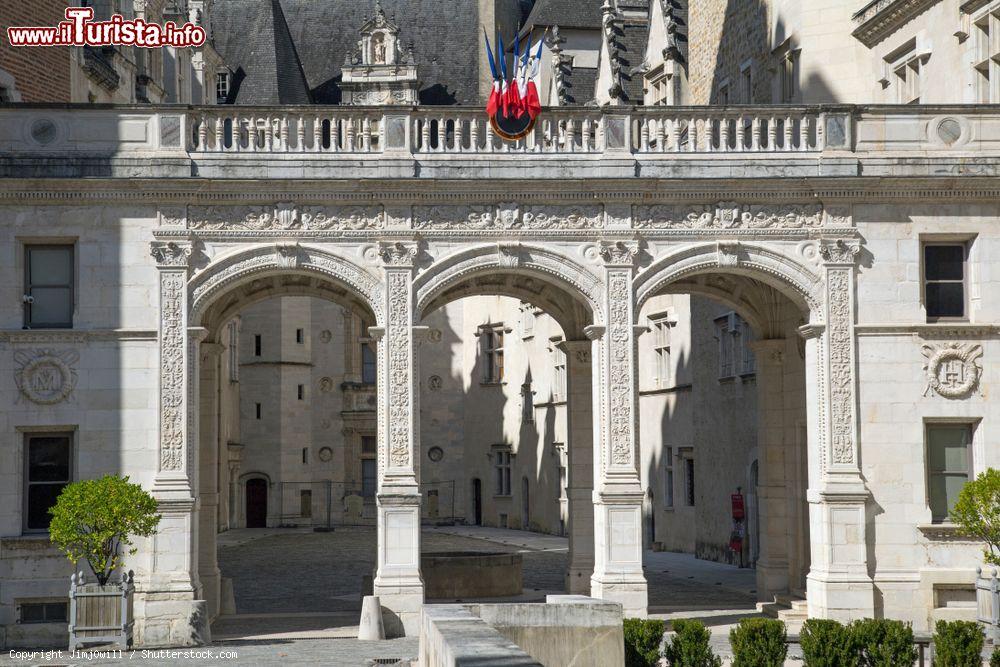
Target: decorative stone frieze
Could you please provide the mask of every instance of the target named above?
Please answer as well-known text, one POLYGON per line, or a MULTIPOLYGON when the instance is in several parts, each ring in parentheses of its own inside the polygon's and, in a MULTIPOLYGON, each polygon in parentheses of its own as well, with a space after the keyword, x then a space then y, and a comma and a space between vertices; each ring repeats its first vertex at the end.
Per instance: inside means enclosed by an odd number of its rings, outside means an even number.
POLYGON ((421 230, 538 230, 579 230, 602 229, 606 226, 603 206, 596 204, 577 204, 523 207, 513 203, 502 203, 497 205, 480 204, 462 205, 415 206, 413 212, 414 228, 421 230))
POLYGON ((934 393, 946 398, 955 399, 967 397, 977 389, 982 373, 979 361, 983 354, 983 347, 979 344, 963 344, 956 341, 939 345, 926 344, 921 347, 925 362, 923 367, 926 377, 926 385, 924 396, 929 396, 934 393))
POLYGON ((77 371, 73 366, 79 359, 79 354, 75 349, 57 350, 45 349, 18 350, 13 353, 14 360, 18 367, 15 371, 15 384, 23 396, 32 402, 42 405, 53 405, 64 401, 70 396, 77 382, 77 371))
POLYGON ((318 231, 373 230, 382 229, 385 225, 384 211, 381 206, 369 205, 348 205, 336 207, 302 206, 292 203, 279 203, 272 206, 235 207, 231 206, 191 206, 188 212, 188 228, 197 231, 318 231))
POLYGON ((693 205, 677 205, 665 204, 636 207, 635 227, 641 229, 769 229, 773 228, 786 229, 817 228, 823 226, 823 207, 818 204, 742 204, 735 202, 721 202, 717 204, 693 205))
POLYGON ((564 206, 529 207, 524 216, 524 225, 526 229, 539 230, 603 229, 605 225, 603 208, 598 205, 568 205, 564 206))

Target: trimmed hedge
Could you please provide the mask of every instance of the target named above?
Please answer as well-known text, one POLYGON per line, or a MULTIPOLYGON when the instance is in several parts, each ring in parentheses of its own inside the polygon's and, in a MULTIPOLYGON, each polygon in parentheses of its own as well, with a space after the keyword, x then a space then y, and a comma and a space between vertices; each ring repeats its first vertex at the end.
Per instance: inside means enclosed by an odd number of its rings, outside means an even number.
POLYGON ((911 625, 899 621, 884 619, 863 619, 851 623, 848 627, 860 646, 860 666, 865 667, 910 667, 917 659, 917 649, 913 646, 914 639, 911 625))
POLYGON ((664 655, 670 667, 721 667, 723 661, 711 651, 709 644, 711 633, 703 623, 695 620, 677 619, 672 622, 672 628, 676 634, 665 648, 664 655))
POLYGON ((784 623, 779 620, 767 618, 744 618, 730 633, 730 640, 734 656, 733 667, 781 667, 787 654, 786 633, 784 623))
POLYGON ((991 656, 990 661, 990 667, 1000 667, 1000 648, 995 648, 991 656))
POLYGON ((981 654, 984 642, 984 636, 981 628, 977 622, 959 621, 950 622, 944 621, 938 621, 935 626, 934 643, 934 660, 933 664, 937 667, 981 667, 981 654))
POLYGON ((623 621, 625 653, 625 667, 656 667, 660 657, 660 650, 665 631, 665 625, 662 620, 629 618, 623 621))
POLYGON ((837 620, 809 619, 804 623, 800 638, 805 667, 860 667, 860 646, 853 632, 837 620))

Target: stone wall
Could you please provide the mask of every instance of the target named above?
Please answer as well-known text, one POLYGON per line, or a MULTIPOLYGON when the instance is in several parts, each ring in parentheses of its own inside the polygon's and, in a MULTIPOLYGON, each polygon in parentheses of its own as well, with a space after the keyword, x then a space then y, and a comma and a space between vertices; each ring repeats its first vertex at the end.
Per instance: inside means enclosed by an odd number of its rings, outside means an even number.
POLYGON ((768 13, 766 0, 707 0, 703 2, 691 2, 688 9, 689 23, 688 35, 689 45, 689 62, 688 66, 689 98, 691 104, 699 105, 716 103, 719 85, 729 80, 729 103, 749 102, 762 103, 770 102, 769 77, 763 75, 761 66, 769 55, 768 36, 768 13), (737 96, 740 84, 741 67, 748 59, 754 62, 754 87, 753 100, 742 100, 737 96))

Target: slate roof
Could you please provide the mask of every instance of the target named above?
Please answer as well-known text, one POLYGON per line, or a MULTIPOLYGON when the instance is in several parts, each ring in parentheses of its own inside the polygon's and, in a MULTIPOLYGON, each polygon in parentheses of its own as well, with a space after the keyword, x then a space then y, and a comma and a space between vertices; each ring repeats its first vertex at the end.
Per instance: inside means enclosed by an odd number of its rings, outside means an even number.
POLYGON ((310 90, 300 65, 298 55, 279 0, 222 0, 213 6, 214 44, 233 73, 228 101, 235 104, 260 105, 283 104, 306 104, 311 101, 310 90))
POLYGON ((525 30, 530 30, 537 26, 547 27, 557 25, 563 28, 586 28, 599 29, 602 25, 601 0, 537 0, 525 23, 525 30))
POLYGON ((564 68, 563 81, 563 90, 565 94, 565 105, 586 105, 592 103, 595 97, 595 89, 598 72, 596 68, 568 67, 564 68))
MULTIPOLYGON (((335 104, 341 101, 340 76, 345 57, 356 49, 360 26, 374 14, 374 0, 217 0, 213 6, 213 22, 216 47, 229 67, 236 73, 231 101, 240 104, 293 104, 311 101, 320 104, 335 104)), ((400 38, 405 46, 413 41, 419 76, 423 82, 420 92, 421 104, 479 104, 479 26, 478 3, 468 0, 382 0, 381 7, 401 27, 400 38)))
POLYGON ((649 34, 648 24, 626 22, 616 29, 617 57, 622 66, 622 84, 626 97, 624 101, 634 104, 641 104, 643 100, 643 77, 640 68, 644 60, 649 34))

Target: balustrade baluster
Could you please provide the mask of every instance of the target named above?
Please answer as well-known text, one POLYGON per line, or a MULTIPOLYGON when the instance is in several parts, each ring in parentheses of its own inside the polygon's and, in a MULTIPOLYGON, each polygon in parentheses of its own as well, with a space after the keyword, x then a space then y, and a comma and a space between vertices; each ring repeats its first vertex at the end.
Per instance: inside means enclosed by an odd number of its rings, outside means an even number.
POLYGON ((719 150, 722 152, 729 152, 730 125, 730 120, 731 119, 724 117, 719 120, 719 150))
POLYGON ((772 152, 777 151, 777 118, 774 116, 770 116, 768 123, 768 150, 772 152))
POLYGON ((312 145, 310 148, 311 152, 320 152, 322 149, 322 119, 318 116, 314 116, 311 118, 312 128, 312 145))
POLYGON ((799 119, 800 126, 799 129, 799 151, 806 151, 809 147, 809 133, 808 116, 804 114, 799 119))
POLYGON ((199 121, 199 125, 197 134, 198 150, 200 152, 207 152, 207 116, 201 115, 199 121))
POLYGON ((484 149, 486 153, 493 153, 495 149, 495 136, 492 124, 492 122, 484 122, 485 126, 485 144, 484 149))
POLYGON ((761 121, 760 117, 755 115, 751 121, 751 144, 750 146, 752 151, 756 152, 760 150, 761 121))
POLYGON ((371 120, 369 117, 365 117, 362 121, 362 151, 366 153, 371 153, 371 120))
POLYGON ((792 143, 793 130, 792 125, 792 118, 790 114, 784 119, 783 146, 783 150, 788 151, 793 150, 792 143))
POLYGON ((650 147, 649 140, 649 124, 652 119, 644 118, 640 118, 640 152, 649 152, 650 147))
POLYGON ((588 117, 584 119, 582 126, 582 152, 593 152, 594 150, 592 131, 593 126, 591 118, 588 117))
POLYGON ((470 119, 470 151, 477 154, 480 150, 479 141, 479 120, 476 116, 470 119))

